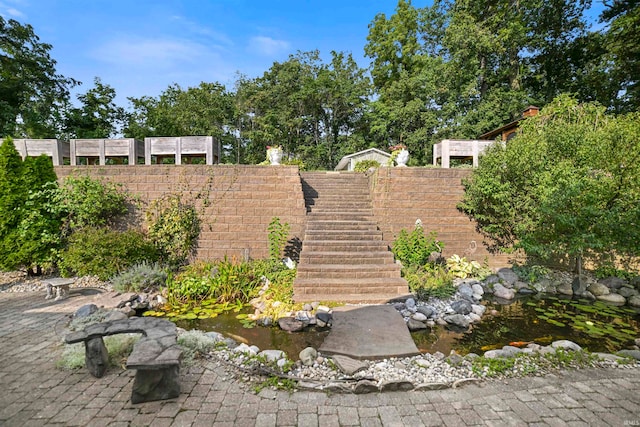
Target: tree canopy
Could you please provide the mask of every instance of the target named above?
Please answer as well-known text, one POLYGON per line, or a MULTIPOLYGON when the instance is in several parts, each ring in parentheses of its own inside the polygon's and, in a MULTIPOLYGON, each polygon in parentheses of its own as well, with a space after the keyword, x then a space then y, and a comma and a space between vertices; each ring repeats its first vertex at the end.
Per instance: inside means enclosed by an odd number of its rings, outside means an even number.
POLYGON ((521 128, 521 133, 506 145, 496 144, 481 158, 480 166, 465 183, 465 196, 459 207, 476 221, 480 230, 494 242, 494 248, 502 250, 522 249, 529 255, 545 259, 568 255, 578 259, 601 254, 632 257, 640 255, 640 126, 640 116, 637 112, 620 115, 607 114, 605 108, 593 103, 580 103, 574 98, 562 96, 543 108, 538 116, 526 119, 521 128))

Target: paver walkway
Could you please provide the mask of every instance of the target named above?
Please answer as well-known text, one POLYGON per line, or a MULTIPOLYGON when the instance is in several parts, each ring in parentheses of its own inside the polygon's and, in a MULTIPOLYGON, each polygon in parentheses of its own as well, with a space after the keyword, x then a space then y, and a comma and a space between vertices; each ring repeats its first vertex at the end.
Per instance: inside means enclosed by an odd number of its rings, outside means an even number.
POLYGON ((356 395, 327 395, 323 393, 302 391, 293 393, 265 390, 256 396, 239 382, 231 379, 212 362, 183 370, 181 374, 182 393, 178 399, 133 405, 129 400, 134 373, 130 371, 111 370, 101 379, 92 378, 85 369, 74 372, 62 371, 54 367, 61 350, 60 344, 69 314, 91 298, 72 290, 70 299, 58 302, 44 299, 44 293, 16 294, 0 294, 0 426, 82 425, 99 426, 211 426, 237 425, 244 426, 327 426, 350 425, 376 426, 467 425, 578 425, 611 426, 640 425, 640 369, 586 370, 539 378, 487 382, 450 390, 356 395))

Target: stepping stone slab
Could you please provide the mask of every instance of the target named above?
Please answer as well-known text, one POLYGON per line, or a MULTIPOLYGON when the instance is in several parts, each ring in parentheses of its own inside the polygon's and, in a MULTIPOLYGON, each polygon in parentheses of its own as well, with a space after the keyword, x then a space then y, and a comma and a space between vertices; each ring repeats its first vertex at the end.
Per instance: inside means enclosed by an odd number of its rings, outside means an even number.
POLYGON ((329 334, 325 339, 319 350, 322 353, 332 355, 343 355, 357 359, 382 359, 392 357, 405 357, 420 354, 410 334, 402 315, 392 306, 388 305, 378 306, 346 307, 336 308, 333 313, 333 326, 329 334))
POLYGON ((341 371, 345 374, 351 376, 360 371, 367 369, 368 365, 366 363, 344 356, 338 355, 334 355, 332 358, 334 362, 341 371))

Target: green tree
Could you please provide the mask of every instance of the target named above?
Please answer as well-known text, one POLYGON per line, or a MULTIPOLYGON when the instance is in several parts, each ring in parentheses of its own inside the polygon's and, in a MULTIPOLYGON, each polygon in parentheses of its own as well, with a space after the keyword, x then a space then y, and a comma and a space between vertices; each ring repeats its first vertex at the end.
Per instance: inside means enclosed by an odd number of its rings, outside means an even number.
POLYGON ((100 78, 96 77, 94 80, 95 87, 90 89, 84 94, 77 95, 77 99, 81 102, 81 107, 70 107, 66 113, 64 134, 69 138, 107 138, 115 136, 121 129, 127 119, 127 115, 124 109, 116 105, 114 101, 116 94, 115 89, 108 85, 103 84, 100 78))
POLYGON ((54 137, 58 134, 61 121, 61 113, 69 98, 69 90, 79 82, 56 73, 56 61, 48 54, 53 46, 41 42, 30 25, 24 25, 14 20, 6 20, 0 16, 0 136, 29 137, 33 138, 54 137))
POLYGON ((459 207, 476 221, 480 230, 495 241, 495 248, 505 250, 521 248, 529 255, 545 259, 568 256, 577 260, 578 267, 584 257, 613 256, 636 256, 640 254, 640 230, 636 225, 640 219, 640 118, 637 112, 618 116, 607 115, 604 108, 595 104, 580 104, 574 99, 565 96, 559 98, 544 108, 538 116, 525 120, 520 134, 505 146, 497 144, 481 159, 480 166, 465 183, 465 196, 459 207))

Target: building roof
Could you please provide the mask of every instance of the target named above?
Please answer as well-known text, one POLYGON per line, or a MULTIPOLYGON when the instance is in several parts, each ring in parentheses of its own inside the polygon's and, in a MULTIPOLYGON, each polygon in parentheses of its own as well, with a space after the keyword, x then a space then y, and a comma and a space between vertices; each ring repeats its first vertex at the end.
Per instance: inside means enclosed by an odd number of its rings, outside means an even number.
POLYGON ((344 156, 335 168, 335 170, 342 170, 347 168, 350 161, 354 158, 362 157, 366 155, 371 153, 375 153, 381 156, 383 156, 390 160, 391 154, 383 151, 376 148, 370 148, 359 152, 344 156))
POLYGON ((485 133, 479 136, 479 139, 494 139, 505 131, 518 127, 519 122, 526 118, 534 116, 539 112, 539 107, 529 105, 522 113, 522 116, 518 119, 510 122, 502 126, 485 133))

